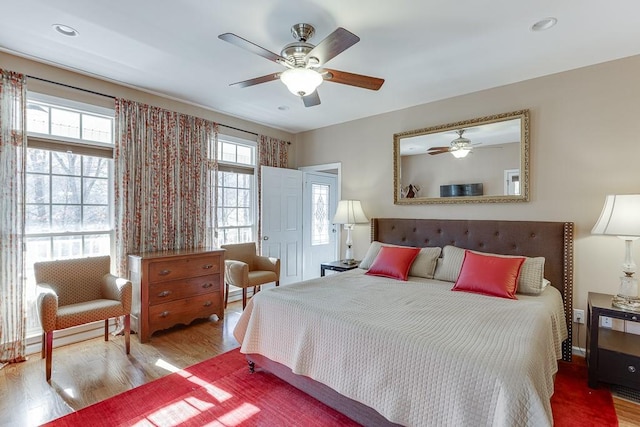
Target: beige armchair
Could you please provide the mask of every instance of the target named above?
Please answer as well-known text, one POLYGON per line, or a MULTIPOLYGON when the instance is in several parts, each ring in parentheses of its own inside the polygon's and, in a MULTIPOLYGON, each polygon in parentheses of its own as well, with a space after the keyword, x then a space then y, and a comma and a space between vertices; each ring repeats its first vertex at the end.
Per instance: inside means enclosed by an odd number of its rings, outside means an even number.
POLYGON ((124 316, 125 353, 130 354, 130 318, 132 294, 132 285, 130 281, 110 275, 110 256, 88 258, 41 262, 34 264, 35 277, 39 292, 37 303, 40 320, 43 331, 42 344, 42 357, 46 359, 46 378, 48 382, 51 377, 51 370, 53 335, 54 331, 97 321, 105 320, 105 341, 108 341, 108 323, 110 318, 124 316))
POLYGON ((274 282, 276 286, 279 286, 280 269, 280 260, 276 258, 257 255, 256 244, 252 242, 248 243, 220 245, 225 251, 225 309, 227 305, 230 284, 231 285, 242 288, 243 306, 243 310, 246 306, 247 298, 247 287, 254 287, 254 295, 259 288, 263 284, 274 282))

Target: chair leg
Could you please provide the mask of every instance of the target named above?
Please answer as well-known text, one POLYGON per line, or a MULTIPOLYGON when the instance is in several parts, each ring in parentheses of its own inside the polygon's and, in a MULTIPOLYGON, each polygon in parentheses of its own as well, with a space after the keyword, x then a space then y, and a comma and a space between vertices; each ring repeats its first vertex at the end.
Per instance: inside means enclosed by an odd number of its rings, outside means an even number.
POLYGON ((105 341, 107 341, 109 340, 108 333, 109 323, 109 319, 105 319, 104 324, 105 324, 104 331, 104 337, 105 341))
POLYGON ((225 292, 224 307, 226 310, 227 306, 229 291, 229 284, 227 283, 225 283, 225 292))
POLYGON ((247 301, 247 289, 246 287, 242 289, 242 294, 243 310, 245 309, 247 301))
POLYGON ((279 285, 279 281, 276 281, 275 284, 276 287, 280 286, 279 285))
POLYGON ((51 378, 52 364, 52 351, 53 331, 48 332, 44 333, 44 337, 46 349, 45 348, 46 358, 45 364, 46 366, 46 381, 49 382, 51 378))
POLYGON ((125 346, 126 354, 130 354, 130 314, 128 314, 124 316, 124 328, 125 342, 125 346))
POLYGON ((46 334, 44 331, 42 334, 42 338, 41 340, 42 342, 41 357, 44 358, 46 357, 46 334))

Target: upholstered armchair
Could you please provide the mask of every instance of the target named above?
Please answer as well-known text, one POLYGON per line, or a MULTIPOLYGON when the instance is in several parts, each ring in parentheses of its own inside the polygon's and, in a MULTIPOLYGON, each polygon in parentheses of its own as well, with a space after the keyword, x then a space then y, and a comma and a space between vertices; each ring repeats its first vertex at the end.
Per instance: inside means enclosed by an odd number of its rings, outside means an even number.
POLYGON ((110 318, 124 316, 125 353, 130 353, 130 318, 132 295, 132 285, 130 281, 110 275, 110 256, 102 256, 77 259, 41 262, 34 264, 35 276, 39 292, 37 303, 40 320, 43 331, 42 344, 42 357, 46 359, 46 378, 48 382, 51 377, 52 349, 54 331, 97 321, 104 320, 105 332, 105 342, 109 339, 108 324, 110 318))
POLYGON ((246 306, 247 298, 247 288, 254 287, 254 295, 261 285, 273 282, 279 287, 280 267, 280 260, 276 258, 257 255, 256 245, 255 242, 247 243, 220 245, 225 251, 225 309, 227 305, 230 284, 243 289, 242 290, 243 310, 246 306))

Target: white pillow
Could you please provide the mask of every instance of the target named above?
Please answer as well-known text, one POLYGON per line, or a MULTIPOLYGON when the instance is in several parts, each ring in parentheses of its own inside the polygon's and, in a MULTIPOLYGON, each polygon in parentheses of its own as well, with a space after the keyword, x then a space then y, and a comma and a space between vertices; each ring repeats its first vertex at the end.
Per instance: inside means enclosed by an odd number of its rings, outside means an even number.
MULTIPOLYGON (((421 277, 431 279, 433 278, 434 271, 436 267, 436 263, 441 253, 441 247, 425 247, 421 248, 420 252, 414 261, 409 272, 409 276, 421 277)), ((370 246, 365 256, 358 267, 367 270, 369 269, 383 246, 387 246, 402 247, 402 245, 395 245, 383 243, 377 241, 373 241, 370 246)))
MULTIPOLYGON (((545 257, 526 257, 525 261, 522 266, 518 282, 517 293, 538 295, 547 287, 543 281, 545 257)), ((443 253, 442 262, 438 261, 434 275, 435 279, 444 281, 455 282, 459 276, 464 258, 465 249, 448 245, 443 248, 442 255, 443 253)), ((506 257, 514 257, 509 255, 495 254, 489 254, 492 255, 506 257)), ((472 251, 478 253, 483 254, 483 252, 477 251, 472 251)))

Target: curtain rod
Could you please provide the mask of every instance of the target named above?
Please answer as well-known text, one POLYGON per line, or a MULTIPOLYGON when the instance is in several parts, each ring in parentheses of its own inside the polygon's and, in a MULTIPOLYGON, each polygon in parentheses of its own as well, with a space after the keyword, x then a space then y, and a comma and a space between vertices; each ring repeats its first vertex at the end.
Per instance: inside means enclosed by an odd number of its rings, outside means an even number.
MULTIPOLYGON (((110 98, 115 100, 116 98, 115 96, 109 95, 94 91, 74 86, 42 78, 30 75, 25 75, 29 78, 52 84, 53 84, 85 92, 104 97, 110 98)), ((253 132, 220 123, 217 124, 224 127, 230 129, 235 130, 257 136, 260 134, 253 132)))

